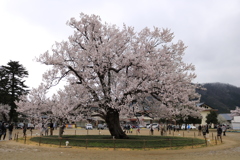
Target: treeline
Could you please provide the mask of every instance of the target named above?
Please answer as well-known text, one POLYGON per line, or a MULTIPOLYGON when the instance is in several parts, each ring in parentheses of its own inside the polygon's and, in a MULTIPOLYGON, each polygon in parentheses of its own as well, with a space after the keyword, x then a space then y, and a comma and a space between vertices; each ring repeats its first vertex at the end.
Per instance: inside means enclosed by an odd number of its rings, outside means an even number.
POLYGON ((205 83, 207 84, 202 84, 203 87, 207 89, 205 90, 196 91, 200 94, 201 94, 201 102, 204 102, 211 107, 215 109, 218 109, 218 113, 228 113, 236 108, 236 106, 240 106, 240 88, 229 84, 219 83, 205 83))

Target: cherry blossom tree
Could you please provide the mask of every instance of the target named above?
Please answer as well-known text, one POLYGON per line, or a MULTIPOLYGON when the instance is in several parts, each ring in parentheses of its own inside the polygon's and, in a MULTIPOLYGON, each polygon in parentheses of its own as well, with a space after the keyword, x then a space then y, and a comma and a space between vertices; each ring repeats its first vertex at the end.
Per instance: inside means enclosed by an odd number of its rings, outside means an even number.
MULTIPOLYGON (((71 104, 76 107, 76 112, 82 109, 89 111, 90 116, 99 116, 105 120, 109 128, 110 134, 116 138, 128 138, 120 126, 119 120, 119 116, 126 116, 133 112, 133 107, 135 112, 140 109, 139 104, 140 100, 150 95, 160 104, 165 106, 170 109, 186 106, 194 106, 199 99, 199 95, 195 93, 196 85, 190 82, 197 76, 194 73, 194 66, 191 64, 185 64, 182 60, 186 47, 182 41, 171 43, 174 37, 172 32, 168 29, 162 29, 155 27, 153 29, 145 28, 139 32, 134 31, 134 28, 123 25, 122 29, 115 26, 102 22, 99 16, 91 15, 91 16, 81 13, 80 20, 72 18, 66 23, 75 30, 73 35, 69 36, 68 41, 56 42, 51 51, 47 51, 36 59, 40 63, 53 66, 52 68, 44 74, 44 81, 51 87, 57 85, 63 80, 67 82, 69 91, 77 89, 79 97, 74 97, 75 101, 71 104), (98 109, 92 110, 93 106, 98 109)), ((63 101, 58 100, 59 104, 64 103, 63 101)), ((72 94, 68 94, 69 101, 72 94)))
MULTIPOLYGON (((200 113, 203 109, 202 107, 190 105, 186 106, 179 106, 177 105, 170 108, 166 105, 160 103, 152 98, 148 98, 150 97, 146 98, 144 102, 145 106, 149 106, 146 108, 149 113, 149 116, 155 119, 162 119, 177 120, 181 119, 183 120, 188 119, 188 117, 198 118, 201 119, 201 115, 200 113)), ((181 105, 180 103, 179 105, 181 105)))
POLYGON ((32 88, 28 95, 24 95, 19 98, 22 99, 18 102, 15 102, 18 107, 16 111, 20 113, 20 118, 24 117, 26 119, 33 124, 41 126, 40 123, 46 123, 47 119, 44 117, 48 117, 48 115, 50 112, 49 107, 49 98, 45 95, 47 95, 47 90, 45 85, 41 84, 40 84, 38 88, 32 88))
POLYGON ((149 113, 148 115, 152 118, 159 121, 159 123, 172 123, 176 122, 177 124, 182 125, 183 123, 188 124, 192 124, 201 123, 199 122, 202 118, 202 117, 200 113, 203 109, 203 108, 196 105, 196 106, 191 105, 187 106, 178 106, 178 105, 171 107, 169 107, 163 104, 160 104, 157 100, 156 102, 151 98, 146 98, 150 100, 145 100, 145 106, 148 106, 147 111, 149 113))
POLYGON ((240 116, 240 109, 237 105, 235 110, 230 110, 231 114, 232 117, 236 116, 240 116))
MULTIPOLYGON (((68 86, 65 87, 64 90, 60 90, 50 98, 47 96, 49 87, 45 85, 43 83, 37 88, 33 88, 28 95, 24 96, 21 97, 21 101, 17 103, 18 107, 17 111, 22 114, 24 118, 38 126, 41 130, 42 125, 43 125, 49 122, 54 122, 59 124, 60 126, 65 123, 69 121, 77 121, 81 119, 81 114, 80 114, 82 110, 77 105, 79 101, 73 102, 75 101, 74 97, 78 97, 78 93, 74 92, 74 89, 69 90, 68 86)), ((62 128, 60 128, 59 132, 59 136, 61 137, 63 132, 62 128)))

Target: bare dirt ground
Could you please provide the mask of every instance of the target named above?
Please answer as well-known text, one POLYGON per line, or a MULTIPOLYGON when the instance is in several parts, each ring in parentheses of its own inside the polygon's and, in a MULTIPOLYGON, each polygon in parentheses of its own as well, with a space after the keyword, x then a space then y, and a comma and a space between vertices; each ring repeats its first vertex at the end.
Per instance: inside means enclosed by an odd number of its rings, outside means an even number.
MULTIPOLYGON (((44 145, 38 146, 38 144, 24 144, 20 142, 13 141, 0 141, 0 160, 46 160, 44 159, 53 160, 74 160, 78 159, 85 160, 146 160, 176 160, 174 159, 183 160, 238 160, 240 157, 240 133, 229 133, 228 131, 227 136, 223 136, 223 141, 222 145, 218 140, 218 145, 210 145, 206 147, 194 147, 193 149, 190 147, 182 149, 160 149, 140 150, 102 149, 94 149, 76 148, 52 147, 44 145)), ((64 134, 87 134, 87 130, 79 130, 67 129, 64 134)), ((193 137, 195 132, 197 136, 197 131, 191 131, 189 133, 185 131, 184 136, 193 137)), ((149 130, 141 130, 141 135, 145 135, 149 134, 149 130)), ((212 132, 215 136, 217 134, 210 131, 209 138, 212 141, 209 143, 215 144, 212 140, 212 132)), ((88 132, 91 134, 99 134, 98 130, 93 130, 88 132)), ((178 132, 175 136, 183 136, 183 131, 178 132)), ((103 134, 109 134, 108 130, 105 130, 100 132, 103 134)), ((15 132, 19 132, 20 137, 22 134, 22 130, 15 130, 15 132)), ((36 135, 37 130, 34 130, 33 135, 36 135)), ((159 134, 159 132, 155 131, 155 134, 159 134)), ((30 136, 30 132, 28 131, 28 136, 30 136)), ((58 131, 54 131, 56 135, 58 131)), ((200 135, 195 137, 200 138, 200 135)), ((131 133, 135 134, 136 132, 131 133)))

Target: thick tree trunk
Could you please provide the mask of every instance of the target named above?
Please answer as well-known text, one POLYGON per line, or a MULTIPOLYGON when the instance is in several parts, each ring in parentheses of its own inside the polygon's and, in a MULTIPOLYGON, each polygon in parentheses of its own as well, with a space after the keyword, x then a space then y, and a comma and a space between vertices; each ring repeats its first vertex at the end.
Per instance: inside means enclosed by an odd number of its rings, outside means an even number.
POLYGON ((128 137, 123 131, 120 125, 119 119, 119 115, 118 111, 117 111, 113 109, 109 109, 109 111, 107 113, 106 118, 106 122, 108 126, 111 136, 114 136, 114 138, 119 139, 127 139, 128 137))
POLYGON ((59 137, 60 139, 63 135, 65 127, 65 125, 61 119, 59 121, 59 137))

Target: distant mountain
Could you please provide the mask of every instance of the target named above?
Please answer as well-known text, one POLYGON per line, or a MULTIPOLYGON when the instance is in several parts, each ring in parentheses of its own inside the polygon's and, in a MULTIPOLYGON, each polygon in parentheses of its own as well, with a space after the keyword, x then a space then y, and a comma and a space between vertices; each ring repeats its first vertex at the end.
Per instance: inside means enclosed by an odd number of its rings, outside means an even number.
POLYGON ((229 84, 217 83, 205 83, 207 84, 202 84, 203 87, 207 89, 205 90, 201 90, 197 91, 200 95, 201 93, 201 98, 200 102, 204 102, 211 107, 215 109, 218 109, 218 113, 228 113, 236 108, 236 106, 240 106, 240 88, 229 84))

